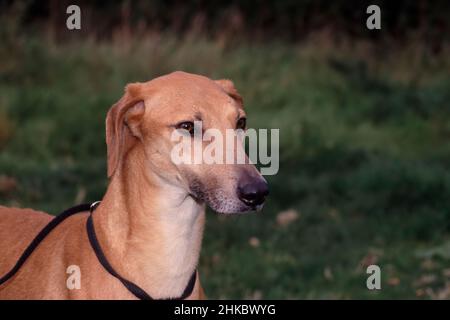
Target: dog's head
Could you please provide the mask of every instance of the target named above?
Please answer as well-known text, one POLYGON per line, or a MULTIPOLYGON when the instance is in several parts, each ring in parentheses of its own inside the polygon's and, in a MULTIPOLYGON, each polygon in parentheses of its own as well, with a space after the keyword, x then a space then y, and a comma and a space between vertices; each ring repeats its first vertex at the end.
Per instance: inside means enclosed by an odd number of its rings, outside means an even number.
MULTIPOLYGON (((123 97, 109 110, 106 121, 106 133, 108 152, 108 174, 110 178, 122 170, 123 161, 130 149, 138 145, 144 149, 145 159, 144 170, 152 170, 168 183, 182 188, 195 199, 207 203, 213 210, 223 213, 238 213, 261 209, 268 192, 267 183, 254 166, 248 162, 241 164, 223 162, 224 164, 199 162, 178 162, 173 160, 174 148, 185 147, 184 151, 194 158, 196 154, 205 152, 209 142, 203 140, 203 134, 213 128, 225 138, 227 133, 245 129, 246 118, 241 97, 230 80, 211 80, 205 77, 181 72, 175 72, 144 83, 134 83, 127 86, 123 97), (181 136, 179 141, 174 139, 174 132, 181 136), (198 148, 193 147, 196 141, 198 148)), ((223 146, 223 155, 225 161, 226 152, 243 153, 247 161, 240 139, 231 139, 232 146, 224 140, 223 146)))

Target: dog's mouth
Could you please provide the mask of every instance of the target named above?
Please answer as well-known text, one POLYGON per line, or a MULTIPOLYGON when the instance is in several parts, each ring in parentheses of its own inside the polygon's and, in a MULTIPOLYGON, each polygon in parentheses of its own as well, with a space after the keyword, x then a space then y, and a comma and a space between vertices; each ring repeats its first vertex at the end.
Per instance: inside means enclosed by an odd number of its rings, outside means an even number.
POLYGON ((262 210, 265 202, 266 192, 261 198, 261 195, 257 196, 248 192, 243 195, 242 190, 238 188, 233 194, 231 194, 222 188, 215 188, 207 187, 198 179, 192 179, 189 185, 189 194, 197 203, 204 203, 217 213, 228 214, 240 214, 252 212, 258 212, 262 210))
POLYGON ((258 212, 262 210, 263 204, 256 206, 249 206, 243 203, 238 200, 232 199, 226 199, 228 200, 210 201, 206 202, 210 208, 216 212, 222 214, 244 214, 252 212, 258 212))
POLYGON ((197 203, 204 203, 210 207, 214 211, 221 214, 242 214, 252 212, 258 212, 262 210, 264 206, 264 203, 256 205, 247 204, 240 200, 237 196, 233 197, 227 196, 224 192, 219 190, 220 191, 206 193, 197 191, 195 192, 191 190, 190 195, 197 203))

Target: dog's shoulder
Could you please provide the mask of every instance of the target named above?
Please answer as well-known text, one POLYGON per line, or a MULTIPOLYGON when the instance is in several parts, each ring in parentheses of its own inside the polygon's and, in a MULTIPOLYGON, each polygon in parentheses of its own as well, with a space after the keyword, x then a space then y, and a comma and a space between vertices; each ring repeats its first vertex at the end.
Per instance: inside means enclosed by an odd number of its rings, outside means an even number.
POLYGON ((0 275, 13 265, 27 245, 28 245, 42 228, 53 219, 53 216, 43 212, 27 209, 11 208, 0 206, 0 258, 0 275))
POLYGON ((53 219, 53 216, 43 212, 31 209, 11 208, 0 206, 0 236, 4 233, 10 234, 14 231, 20 231, 15 229, 20 229, 21 233, 27 233, 27 231, 32 231, 37 228, 41 228, 51 220, 53 219))

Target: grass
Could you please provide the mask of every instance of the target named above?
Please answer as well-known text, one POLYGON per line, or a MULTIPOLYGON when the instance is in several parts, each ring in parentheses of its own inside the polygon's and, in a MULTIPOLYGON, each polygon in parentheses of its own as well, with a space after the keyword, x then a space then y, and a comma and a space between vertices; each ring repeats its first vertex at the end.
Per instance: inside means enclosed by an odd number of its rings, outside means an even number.
POLYGON ((432 57, 422 45, 414 42, 409 48, 386 47, 381 51, 361 42, 333 46, 319 37, 298 45, 278 43, 246 44, 226 49, 213 41, 194 37, 181 40, 167 35, 157 38, 144 37, 130 41, 95 42, 89 39, 69 41, 57 44, 42 37, 20 34, 12 37, 6 33, 0 49, 0 200, 3 205, 31 207, 56 214, 75 203, 100 199, 107 185, 104 134, 104 120, 107 109, 120 97, 125 83, 145 80, 176 70, 203 74, 213 78, 231 78, 244 98, 251 127, 280 128, 280 173, 268 178, 271 189, 271 196, 262 214, 226 218, 209 212, 200 266, 202 280, 209 298, 395 299, 402 298, 448 298, 449 285, 450 201, 450 84, 448 51, 432 57), (365 267, 372 262, 380 265, 382 272, 382 291, 367 291, 365 267), (280 212, 293 209, 300 218, 284 226, 277 222, 280 212))

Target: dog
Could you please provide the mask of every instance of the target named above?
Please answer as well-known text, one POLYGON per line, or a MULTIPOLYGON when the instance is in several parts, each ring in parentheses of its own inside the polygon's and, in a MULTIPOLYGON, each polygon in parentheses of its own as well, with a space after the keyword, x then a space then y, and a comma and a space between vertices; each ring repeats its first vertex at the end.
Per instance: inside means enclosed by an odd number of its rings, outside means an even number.
MULTIPOLYGON (((201 248, 206 206, 225 214, 249 212, 261 208, 268 193, 268 184, 253 164, 174 164, 170 156, 174 143, 170 137, 174 130, 192 131, 194 121, 201 121, 204 128, 215 128, 221 131, 245 127, 245 113, 241 97, 230 80, 212 80, 206 77, 178 71, 143 83, 128 84, 121 99, 109 109, 106 119, 107 167, 109 182, 106 193, 91 217, 98 241, 108 262, 120 276, 136 284, 153 299, 168 299, 181 296, 193 274, 195 282, 186 299, 201 299, 205 298, 196 269, 201 248)), ((14 276, 0 286, 0 299, 137 299, 135 295, 105 269, 92 247, 86 228, 89 211, 69 217, 48 234, 14 276), (69 266, 77 266, 79 273, 79 288, 68 288, 69 266)), ((54 218, 47 213, 26 209, 0 207, 0 277, 9 271, 36 234, 54 218)))

